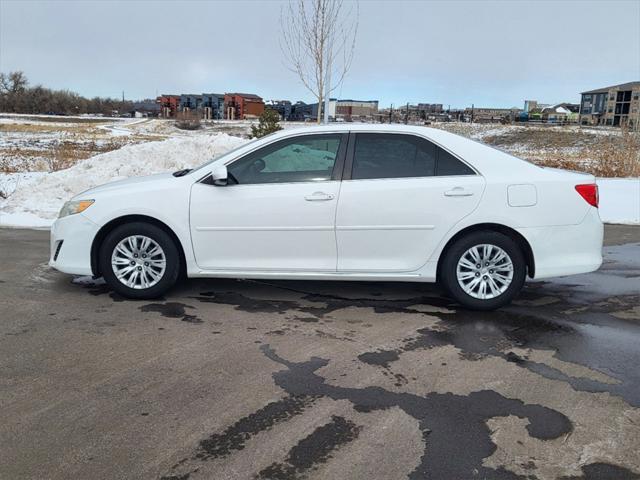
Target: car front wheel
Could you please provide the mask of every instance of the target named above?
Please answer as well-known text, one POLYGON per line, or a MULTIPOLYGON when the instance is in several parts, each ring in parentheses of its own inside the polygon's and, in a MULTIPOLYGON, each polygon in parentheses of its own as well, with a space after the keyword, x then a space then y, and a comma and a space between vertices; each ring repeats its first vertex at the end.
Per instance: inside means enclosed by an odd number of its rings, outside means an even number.
POLYGON ((453 298, 466 307, 478 310, 493 310, 508 304, 520 291, 524 283, 526 275, 526 263, 521 249, 513 239, 499 232, 486 231, 488 232, 474 232, 457 240, 448 250, 443 261, 441 275, 445 287, 453 298))
POLYGON ((163 230, 155 225, 138 222, 118 226, 107 235, 101 246, 99 253, 100 269, 105 280, 114 291, 128 298, 141 299, 157 298, 162 295, 174 285, 178 277, 180 266, 178 250, 172 238, 163 230))

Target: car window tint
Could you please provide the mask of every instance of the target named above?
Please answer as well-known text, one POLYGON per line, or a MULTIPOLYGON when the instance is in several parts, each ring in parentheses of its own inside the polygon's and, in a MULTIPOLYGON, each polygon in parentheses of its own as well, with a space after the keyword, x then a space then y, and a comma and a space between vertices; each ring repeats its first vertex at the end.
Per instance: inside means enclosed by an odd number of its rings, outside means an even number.
POLYGON ((353 162, 352 179, 400 178, 432 176, 435 172, 436 156, 435 145, 428 141, 414 136, 395 134, 357 134, 353 162))
POLYGON ((436 172, 436 176, 472 175, 476 174, 471 168, 445 150, 437 146, 438 152, 438 158, 436 172))
POLYGON ((239 184, 278 183, 324 181, 331 179, 340 146, 341 135, 314 135, 293 138, 280 141, 251 153, 228 166, 228 171, 234 180, 239 184))

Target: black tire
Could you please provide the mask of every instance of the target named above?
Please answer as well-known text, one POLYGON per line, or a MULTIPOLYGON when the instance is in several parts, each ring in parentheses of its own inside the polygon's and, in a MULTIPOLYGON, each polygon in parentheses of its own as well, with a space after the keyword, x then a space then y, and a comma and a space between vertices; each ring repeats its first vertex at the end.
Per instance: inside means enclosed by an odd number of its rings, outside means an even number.
POLYGON ((526 262, 522 250, 514 240, 502 233, 491 231, 479 231, 468 234, 454 242, 447 250, 441 266, 441 280, 443 285, 452 297, 465 307, 475 310, 494 310, 510 303, 523 287, 526 275, 526 262), (493 298, 487 299, 476 298, 466 292, 459 283, 457 277, 457 265, 464 253, 471 248, 483 244, 495 245, 505 251, 511 259, 513 266, 513 276, 511 282, 504 292, 493 298))
POLYGON ((125 297, 135 299, 149 299, 158 298, 171 289, 176 282, 180 273, 180 259, 178 249, 170 235, 160 228, 152 224, 141 222, 133 222, 118 226, 109 233, 101 244, 98 257, 100 270, 107 284, 116 292, 125 297), (148 288, 132 288, 124 284, 116 277, 111 264, 111 257, 115 248, 121 240, 134 235, 143 235, 155 241, 163 250, 166 263, 165 270, 160 280, 154 285, 148 288))

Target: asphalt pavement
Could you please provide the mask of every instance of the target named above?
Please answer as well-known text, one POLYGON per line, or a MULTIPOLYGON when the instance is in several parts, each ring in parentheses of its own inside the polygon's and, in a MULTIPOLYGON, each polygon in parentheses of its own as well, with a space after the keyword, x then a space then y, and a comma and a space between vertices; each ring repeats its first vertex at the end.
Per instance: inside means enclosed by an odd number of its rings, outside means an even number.
POLYGON ((276 282, 209 279, 185 281, 165 299, 132 302, 116 296, 103 283, 64 275, 48 268, 48 231, 0 229, 0 479, 392 479, 600 479, 622 480, 640 477, 640 227, 606 226, 605 264, 597 273, 529 283, 514 304, 497 312, 481 313, 461 309, 445 297, 436 286, 406 283, 276 282))

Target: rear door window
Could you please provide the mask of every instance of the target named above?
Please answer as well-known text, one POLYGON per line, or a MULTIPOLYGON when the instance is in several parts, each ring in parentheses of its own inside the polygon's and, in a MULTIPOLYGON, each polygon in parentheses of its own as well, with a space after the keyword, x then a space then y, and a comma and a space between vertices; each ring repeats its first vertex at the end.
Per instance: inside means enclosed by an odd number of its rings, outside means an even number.
POLYGON ((433 176, 435 172, 436 160, 435 144, 411 135, 365 133, 356 135, 352 172, 352 179, 370 179, 416 177, 433 176))
POLYGON ((356 135, 351 179, 362 179, 397 178, 439 176, 470 175, 476 174, 470 167, 447 151, 426 139, 413 135, 386 133, 362 133, 356 135))

